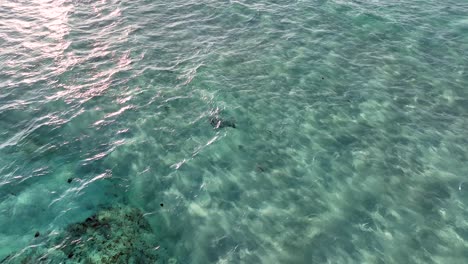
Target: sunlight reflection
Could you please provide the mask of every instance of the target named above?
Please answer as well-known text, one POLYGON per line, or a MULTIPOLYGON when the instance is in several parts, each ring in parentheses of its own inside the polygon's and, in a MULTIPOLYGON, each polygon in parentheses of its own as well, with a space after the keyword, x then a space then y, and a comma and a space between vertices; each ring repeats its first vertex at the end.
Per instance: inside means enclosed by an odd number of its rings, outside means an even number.
MULTIPOLYGON (((32 1, 1 1, 0 8, 8 11, 2 16, 3 23, 0 24, 0 28, 2 32, 8 32, 6 41, 16 43, 18 45, 9 45, 8 53, 26 57, 25 59, 32 64, 31 70, 35 73, 34 70, 43 59, 53 59, 58 65, 53 68, 67 68, 69 64, 61 65, 64 52, 70 43, 65 39, 70 30, 68 23, 68 16, 72 9, 72 5, 63 0, 54 1, 46 0, 36 0, 32 1)), ((16 58, 5 62, 13 68, 22 67, 24 68, 25 60, 19 60, 16 58)))

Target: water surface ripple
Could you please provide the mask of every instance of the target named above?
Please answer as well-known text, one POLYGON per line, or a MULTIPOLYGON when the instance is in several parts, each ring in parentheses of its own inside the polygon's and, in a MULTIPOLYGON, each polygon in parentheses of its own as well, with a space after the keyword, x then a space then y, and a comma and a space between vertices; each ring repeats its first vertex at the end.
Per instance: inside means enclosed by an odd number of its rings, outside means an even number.
POLYGON ((0 263, 38 263, 32 250, 41 249, 43 263, 125 263, 130 260, 98 258, 99 250, 85 249, 95 255, 80 259, 65 250, 66 244, 48 249, 52 242, 91 215, 89 223, 121 206, 141 209, 155 237, 144 240, 158 255, 157 263, 468 263, 468 138, 468 2, 463 0, 429 1, 259 0, 222 1, 20 0, 0 2, 0 263))

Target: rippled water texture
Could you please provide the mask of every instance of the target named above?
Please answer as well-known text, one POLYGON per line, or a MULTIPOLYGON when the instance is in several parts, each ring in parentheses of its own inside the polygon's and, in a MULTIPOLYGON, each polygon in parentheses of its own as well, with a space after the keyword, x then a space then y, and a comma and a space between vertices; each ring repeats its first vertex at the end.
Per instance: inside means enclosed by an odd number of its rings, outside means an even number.
POLYGON ((93 251, 92 261, 78 258, 70 249, 70 239, 57 247, 50 246, 62 236, 109 236, 105 228, 114 229, 112 217, 137 221, 140 227, 128 227, 135 236, 122 239, 124 245, 151 232, 142 243, 158 254, 158 263, 468 263, 468 2, 464 0, 411 0, 389 1, 316 0, 290 1, 266 0, 213 1, 109 0, 2 0, 0 6, 0 263, 38 263, 31 250, 42 250, 42 263, 124 263, 130 260, 106 261, 107 257, 119 258, 114 251, 99 251, 95 242, 79 248, 85 253, 93 251), (104 229, 92 230, 105 218, 104 229))

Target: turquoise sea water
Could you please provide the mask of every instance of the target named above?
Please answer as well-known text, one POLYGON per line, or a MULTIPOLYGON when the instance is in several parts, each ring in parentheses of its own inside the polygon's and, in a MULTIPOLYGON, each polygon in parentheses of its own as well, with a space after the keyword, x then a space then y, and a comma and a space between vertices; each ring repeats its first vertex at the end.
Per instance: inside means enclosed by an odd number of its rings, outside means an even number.
POLYGON ((468 1, 398 0, 211 1, 111 0, 4 0, 0 2, 0 263, 417 263, 468 263, 468 1))

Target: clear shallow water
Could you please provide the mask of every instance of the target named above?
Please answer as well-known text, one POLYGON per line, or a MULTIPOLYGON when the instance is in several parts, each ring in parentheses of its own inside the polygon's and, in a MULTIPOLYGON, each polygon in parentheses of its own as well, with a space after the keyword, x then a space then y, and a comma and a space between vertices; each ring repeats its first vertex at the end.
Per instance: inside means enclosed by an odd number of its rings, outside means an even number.
POLYGON ((110 207, 127 206, 141 210, 154 235, 144 241, 159 253, 158 263, 465 263, 468 259, 468 141, 465 134, 468 128, 468 2, 460 0, 440 1, 242 1, 56 1, 0 1, 0 258, 6 263, 19 263, 32 248, 43 248, 50 257, 44 263, 80 262, 48 244, 65 233, 68 227, 110 207), (212 119, 234 122, 236 127, 213 128, 212 119))

